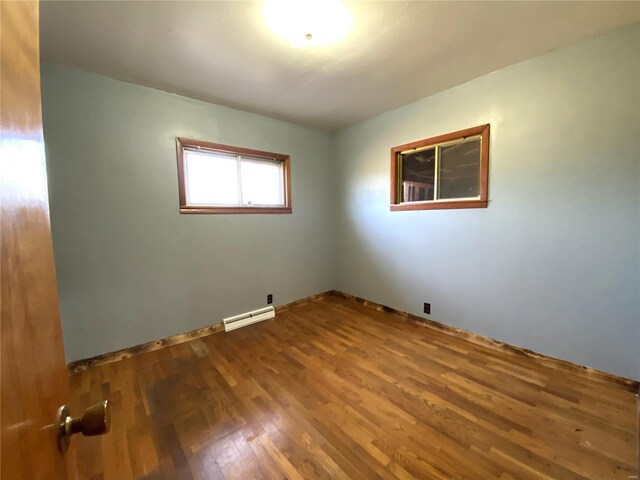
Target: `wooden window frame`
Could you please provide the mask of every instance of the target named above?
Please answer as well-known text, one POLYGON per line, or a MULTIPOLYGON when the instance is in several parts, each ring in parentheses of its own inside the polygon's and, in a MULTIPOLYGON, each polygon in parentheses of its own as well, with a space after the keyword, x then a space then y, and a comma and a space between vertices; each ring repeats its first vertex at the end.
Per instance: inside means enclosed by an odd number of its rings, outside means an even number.
POLYGON ((489 153, 489 137, 490 125, 486 124, 402 145, 391 148, 390 203, 390 211, 453 209, 480 208, 488 208, 488 175, 489 153), (480 180, 479 197, 474 199, 462 200, 453 199, 449 200, 434 200, 400 203, 401 196, 400 189, 401 175, 399 157, 401 153, 410 150, 423 149, 436 146, 448 142, 465 139, 473 136, 479 136, 481 140, 480 163, 480 180))
POLYGON ((176 140, 178 171, 179 197, 180 213, 185 214, 292 214, 291 191, 290 156, 286 155, 226 145, 215 143, 179 137, 176 140), (185 156, 184 152, 185 148, 216 153, 222 153, 236 155, 244 155, 267 160, 282 162, 284 175, 284 194, 285 202, 284 206, 221 206, 199 205, 188 205, 186 198, 185 156))

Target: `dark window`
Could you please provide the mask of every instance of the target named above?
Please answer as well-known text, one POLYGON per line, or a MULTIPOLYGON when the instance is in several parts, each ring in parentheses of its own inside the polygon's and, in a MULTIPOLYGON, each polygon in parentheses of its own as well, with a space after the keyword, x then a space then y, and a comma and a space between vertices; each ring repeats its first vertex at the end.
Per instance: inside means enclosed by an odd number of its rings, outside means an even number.
POLYGON ((476 127, 391 148, 391 210, 441 209, 450 208, 485 208, 487 203, 488 158, 489 150, 489 125, 476 127))

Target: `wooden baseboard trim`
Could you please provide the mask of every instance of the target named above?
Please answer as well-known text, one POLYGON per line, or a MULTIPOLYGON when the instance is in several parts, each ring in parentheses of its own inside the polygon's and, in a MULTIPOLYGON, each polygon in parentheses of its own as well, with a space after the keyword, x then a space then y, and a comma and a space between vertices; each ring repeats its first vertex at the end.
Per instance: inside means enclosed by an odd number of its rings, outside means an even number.
POLYGON ((303 298, 292 302, 275 307, 276 314, 283 313, 292 308, 302 306, 312 302, 316 302, 324 299, 328 297, 336 294, 336 290, 331 290, 303 298))
MULTIPOLYGON (((83 371, 92 366, 102 365, 118 361, 144 353, 155 351, 166 347, 183 343, 187 341, 224 331, 224 325, 219 323, 191 331, 140 344, 115 351, 84 359, 73 361, 68 364, 68 369, 70 373, 75 373, 83 371)), ((275 307, 276 314, 285 312, 291 308, 318 301, 335 294, 334 290, 329 291, 307 297, 293 302, 275 307)))
POLYGON ((332 294, 382 312, 388 313, 401 318, 416 322, 421 325, 468 341, 472 343, 503 352, 507 351, 514 354, 527 356, 546 366, 565 371, 578 374, 594 379, 615 384, 636 394, 640 394, 640 381, 613 374, 593 368, 584 366, 536 352, 525 348, 516 346, 455 327, 444 324, 399 310, 339 291, 333 291, 332 294))
POLYGON ((155 351, 170 346, 179 344, 194 339, 224 331, 224 325, 220 323, 191 331, 140 344, 115 351, 88 358, 70 362, 68 366, 69 373, 75 373, 83 371, 90 367, 111 363, 145 353, 155 351))

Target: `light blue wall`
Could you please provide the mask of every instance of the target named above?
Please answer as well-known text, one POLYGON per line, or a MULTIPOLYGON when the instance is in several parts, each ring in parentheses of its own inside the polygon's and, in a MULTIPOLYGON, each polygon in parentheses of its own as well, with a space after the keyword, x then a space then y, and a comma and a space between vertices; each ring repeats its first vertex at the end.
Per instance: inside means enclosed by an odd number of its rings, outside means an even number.
POLYGON ((52 226, 67 360, 85 358, 219 322, 222 318, 266 305, 266 294, 274 293, 274 303, 282 304, 335 287, 333 250, 334 240, 329 221, 334 199, 329 190, 332 150, 331 135, 279 121, 60 67, 43 65, 42 84, 45 138, 49 173, 52 226), (179 215, 175 142, 176 135, 291 155, 293 215, 179 215))
POLYGON ((635 25, 513 66, 346 128, 336 134, 338 197, 337 289, 422 316, 422 302, 432 302, 432 319, 567 360, 640 379, 640 24, 635 25), (485 123, 491 123, 489 209, 389 212, 389 147, 485 123))

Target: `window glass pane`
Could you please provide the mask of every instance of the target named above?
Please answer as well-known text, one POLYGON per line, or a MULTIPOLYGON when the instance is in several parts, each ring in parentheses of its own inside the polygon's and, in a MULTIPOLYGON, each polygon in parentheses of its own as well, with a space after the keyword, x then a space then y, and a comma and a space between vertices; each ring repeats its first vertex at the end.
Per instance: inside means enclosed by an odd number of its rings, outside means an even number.
POLYGON ((284 186, 283 163, 278 161, 273 161, 262 159, 256 159, 248 157, 241 157, 242 200, 244 205, 265 205, 284 206, 284 186))
POLYGON ((185 175, 187 203, 191 205, 239 205, 237 171, 237 158, 233 156, 208 152, 198 152, 185 150, 185 175))
POLYGON ((434 200, 434 193, 435 153, 435 148, 402 155, 402 181, 401 202, 409 202, 434 200))
POLYGON ((480 174, 480 138, 471 140, 447 146, 441 147, 439 166, 440 174, 438 196, 439 199, 450 199, 475 197, 479 196, 480 174))

